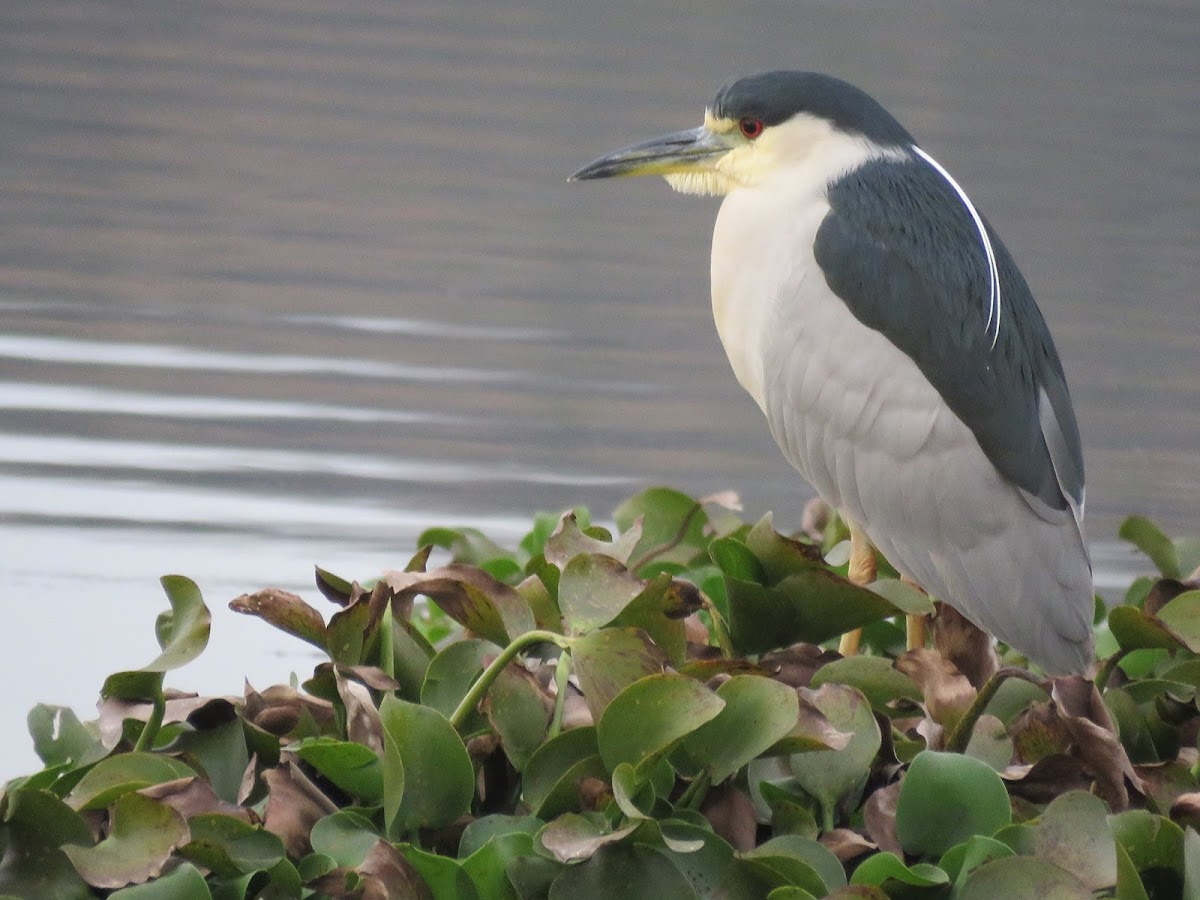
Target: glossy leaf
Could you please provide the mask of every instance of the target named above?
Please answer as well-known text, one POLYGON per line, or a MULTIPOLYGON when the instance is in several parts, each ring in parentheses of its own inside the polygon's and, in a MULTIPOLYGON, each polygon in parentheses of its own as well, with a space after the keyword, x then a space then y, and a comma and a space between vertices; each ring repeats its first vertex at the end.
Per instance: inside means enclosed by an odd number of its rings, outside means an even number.
POLYGON ((1192 652, 1200 652, 1200 590, 1191 590, 1177 596, 1158 611, 1157 618, 1168 627, 1173 634, 1192 652))
POLYGON ((640 768, 668 751, 678 742, 718 715, 725 705, 715 692, 685 676, 674 674, 660 674, 644 678, 625 689, 609 704, 597 726, 597 736, 600 753, 609 771, 624 761, 640 768))
POLYGON ((956 900, 995 900, 1002 897, 1011 900, 1092 900, 1093 894, 1087 887, 1062 869, 1047 861, 1026 856, 1011 856, 986 863, 970 874, 956 895, 956 900))
POLYGON ((124 888, 109 895, 109 900, 178 900, 183 897, 189 900, 212 900, 212 894, 204 877, 194 865, 184 863, 166 875, 156 879, 150 883, 124 888))
POLYGON ((548 900, 612 900, 617 897, 627 900, 697 900, 698 895, 680 872, 665 856, 646 846, 621 844, 603 847, 583 863, 566 867, 555 879, 550 888, 548 900))
POLYGON ((852 736, 845 748, 834 750, 820 750, 796 755, 791 758, 790 767, 796 782, 821 805, 825 830, 832 828, 835 806, 857 785, 862 783, 881 744, 881 733, 866 697, 854 688, 836 684, 826 684, 817 690, 802 693, 826 718, 831 726, 852 736))
POLYGON ((1181 577, 1180 564, 1175 546, 1152 521, 1142 516, 1130 516, 1120 525, 1119 536, 1123 539, 1130 542, 1150 558, 1159 570, 1163 577, 1177 579, 1181 577))
POLYGON ((565 566, 559 581, 558 602, 568 634, 585 634, 614 620, 646 587, 646 583, 631 572, 622 564, 609 556, 595 553, 575 556, 565 566))
POLYGON ((941 855, 953 846, 975 835, 990 836, 1012 821, 1007 791, 998 774, 984 762, 960 754, 923 751, 913 761, 901 787, 896 810, 896 835, 905 851, 917 855, 941 855))
POLYGON ((176 847, 185 841, 189 834, 187 824, 179 813, 165 805, 135 793, 126 793, 116 799, 111 810, 109 834, 94 847, 66 845, 63 849, 82 877, 93 886, 112 889, 142 882, 160 873, 176 847))
POLYGON ((383 778, 380 760, 376 753, 362 744, 322 737, 304 740, 293 750, 297 755, 345 792, 369 804, 376 804, 382 801, 383 791, 383 778))
POLYGON ((105 808, 121 795, 153 785, 196 775, 195 771, 183 763, 168 757, 149 753, 131 752, 112 756, 99 762, 83 776, 65 800, 72 806, 81 811, 105 808))
POLYGON ((222 876, 230 877, 270 870, 286 856, 282 841, 277 835, 230 815, 216 814, 205 814, 191 817, 188 821, 190 840, 179 849, 180 855, 193 862, 222 876))
POLYGON ((383 764, 384 786, 383 799, 388 835, 399 836, 419 827, 437 827, 449 824, 468 810, 474 793, 474 769, 462 740, 447 719, 435 710, 387 696, 379 708, 384 731, 385 756, 383 764))
POLYGON ((1086 792, 1074 791, 1060 796, 1050 803, 1038 822, 1034 838, 1034 848, 1037 856, 1050 861, 1069 872, 1093 890, 1114 886, 1117 878, 1117 860, 1114 839, 1106 820, 1107 810, 1102 800, 1086 792))
POLYGON ((592 631, 572 641, 572 663, 585 699, 594 721, 599 721, 613 698, 636 681, 649 675, 663 673, 666 661, 660 650, 639 629, 610 627, 592 631))
POLYGON ((799 706, 795 690, 777 681, 753 675, 738 675, 719 686, 716 694, 726 705, 717 715, 685 738, 682 748, 697 766, 707 769, 713 782, 718 783, 734 774, 743 766, 790 733, 797 723, 799 706))
POLYGON ((875 711, 895 714, 894 710, 889 709, 889 704, 901 699, 917 701, 921 699, 920 687, 910 678, 896 669, 890 660, 877 656, 855 655, 831 662, 823 666, 814 674, 809 686, 814 689, 828 683, 842 684, 855 688, 866 697, 875 711))

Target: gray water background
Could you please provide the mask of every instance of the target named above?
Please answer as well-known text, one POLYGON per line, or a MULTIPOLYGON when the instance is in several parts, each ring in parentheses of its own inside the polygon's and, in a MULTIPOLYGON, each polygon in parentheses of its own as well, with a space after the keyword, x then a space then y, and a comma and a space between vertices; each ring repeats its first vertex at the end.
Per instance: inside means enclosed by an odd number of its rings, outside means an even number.
POLYGON ((168 683, 220 694, 307 674, 316 661, 299 646, 223 609, 232 596, 270 584, 310 596, 312 563, 360 579, 404 562, 426 524, 475 524, 504 542, 522 533, 534 511, 586 504, 602 517, 639 486, 666 482, 697 493, 736 489, 752 518, 774 508, 779 524, 795 524, 809 490, 780 459, 753 404, 735 385, 710 323, 706 252, 717 201, 672 195, 660 180, 569 186, 566 174, 623 143, 698 123, 706 101, 726 77, 768 67, 818 68, 851 79, 881 99, 955 175, 1002 233, 1034 288, 1066 364, 1086 445, 1090 532, 1100 585, 1110 590, 1143 565, 1114 539, 1124 514, 1144 511, 1175 532, 1200 533, 1200 164, 1200 6, 1195 2, 940 2, 463 3, 402 0, 147 3, 136 0, 7 0, 0 8, 0 593, 4 611, 0 778, 35 766, 22 719, 35 701, 71 704, 88 718, 103 676, 154 656, 153 617, 165 604, 155 578, 174 571, 195 577, 215 611, 212 647, 168 683))

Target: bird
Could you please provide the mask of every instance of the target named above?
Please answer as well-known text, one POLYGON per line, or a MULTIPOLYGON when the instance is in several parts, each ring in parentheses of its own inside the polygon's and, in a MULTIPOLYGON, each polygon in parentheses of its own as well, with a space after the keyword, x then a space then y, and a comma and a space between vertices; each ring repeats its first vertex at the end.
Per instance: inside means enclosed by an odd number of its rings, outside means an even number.
POLYGON ((570 177, 573 181, 660 174, 675 191, 722 197, 711 244, 711 303, 717 331, 737 381, 759 406, 784 456, 851 527, 851 579, 872 580, 875 547, 902 575, 1053 675, 1085 674, 1093 660, 1094 581, 1084 533, 1085 477, 1079 429, 1060 357, 1030 288, 1005 245, 957 180, 876 99, 848 82, 820 72, 780 70, 742 76, 723 85, 705 109, 703 125, 620 149, 592 162, 570 177))

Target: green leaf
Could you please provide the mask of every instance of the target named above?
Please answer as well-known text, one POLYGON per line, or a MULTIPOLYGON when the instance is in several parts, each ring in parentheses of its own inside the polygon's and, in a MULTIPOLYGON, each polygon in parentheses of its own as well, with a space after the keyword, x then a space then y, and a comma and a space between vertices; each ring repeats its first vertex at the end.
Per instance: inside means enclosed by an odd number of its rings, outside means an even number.
POLYGON ((420 827, 440 827, 448 824, 467 812, 474 794, 475 773, 465 746, 448 719, 436 710, 404 701, 389 695, 384 697, 380 709, 385 751, 383 765, 385 819, 389 836, 398 837, 420 827))
POLYGON ((638 519, 642 519, 642 537, 629 559, 635 562, 651 556, 655 562, 673 562, 686 565, 705 549, 707 541, 705 534, 708 517, 698 501, 674 489, 654 486, 624 501, 614 512, 614 519, 620 532, 625 532, 632 528, 638 519))
POLYGON ((474 881, 458 862, 449 858, 421 850, 409 844, 398 844, 397 848, 404 858, 427 884, 435 900, 480 900, 474 881))
POLYGON ((160 614, 156 620, 155 633, 162 652, 142 669, 115 673, 108 678, 101 690, 102 697, 118 697, 124 699, 155 699, 161 690, 162 674, 181 667, 199 656, 207 645, 211 627, 211 616, 195 583, 186 577, 168 574, 160 579, 172 609, 160 614))
POLYGON ((814 567, 786 577, 773 587, 738 580, 726 575, 725 581, 730 609, 730 630, 735 645, 742 653, 755 653, 798 642, 820 643, 844 633, 899 613, 894 606, 870 590, 854 585, 831 569, 814 567))
POLYGON ((1150 900, 1149 896, 1136 868, 1124 847, 1117 842, 1116 846, 1117 860, 1117 881, 1115 895, 1116 900, 1150 900))
POLYGON ((1109 611, 1108 626, 1121 648, 1126 651, 1145 649, 1175 649, 1181 647, 1182 643, 1163 622, 1134 606, 1118 606, 1109 611))
POLYGON ((273 869, 286 855, 281 839, 276 835, 233 816, 221 814, 200 814, 189 818, 190 841, 179 848, 179 854, 197 865, 208 869, 221 876, 232 877, 273 869))
POLYGON ((803 694, 826 718, 830 726, 842 732, 849 733, 853 736, 844 748, 836 750, 819 750, 791 756, 790 768, 797 783, 821 805, 824 830, 832 829, 834 822, 834 811, 840 800, 864 781, 882 741, 880 730, 866 698, 854 688, 836 684, 827 684, 815 691, 808 691, 803 694))
POLYGON ((956 845, 948 850, 939 861, 939 866, 955 883, 956 887, 962 884, 971 871, 988 861, 1013 855, 1013 849, 998 840, 980 835, 973 835, 964 842, 956 845))
POLYGON ((525 834, 533 836, 544 827, 545 822, 533 816, 521 815, 490 814, 474 820, 467 825, 460 839, 458 854, 459 858, 466 858, 480 849, 495 837, 513 834, 525 834))
POLYGON ((383 777, 381 763, 377 754, 369 748, 361 744, 343 741, 328 737, 307 738, 294 748, 293 752, 336 785, 339 789, 369 805, 380 804, 383 796, 383 777))
POLYGON ((84 775, 66 798, 66 802, 77 810, 84 811, 105 808, 121 795, 175 779, 195 776, 196 772, 183 763, 166 756, 139 752, 131 752, 112 756, 99 762, 84 775))
POLYGON ((349 810, 341 810, 319 820, 312 828, 310 839, 314 852, 326 855, 332 859, 340 866, 358 868, 378 841, 380 836, 369 820, 357 813, 349 810))
POLYGON ((575 513, 567 513, 562 516, 553 533, 545 542, 544 553, 546 560, 562 569, 574 557, 585 554, 598 554, 610 557, 627 566, 630 556, 642 535, 641 528, 637 524, 632 525, 614 541, 602 541, 586 533, 580 528, 575 513))
POLYGON ((558 602, 568 634, 584 634, 613 621, 646 587, 646 583, 631 572, 621 563, 608 556, 599 554, 582 554, 572 558, 564 567, 559 583, 558 602))
POLYGON ((1140 516, 1130 516, 1120 525, 1119 536, 1133 544, 1153 561, 1163 577, 1175 579, 1181 578, 1179 559, 1175 546, 1158 527, 1147 518, 1140 516))
POLYGON ((1171 872, 1178 876, 1178 883, 1182 883, 1184 871, 1184 833, 1181 827, 1167 818, 1144 810, 1131 810, 1108 817, 1110 830, 1118 842, 1128 854, 1137 871, 1162 870, 1171 872))
POLYGON ((89 827, 80 816, 49 791, 19 788, 7 790, 5 797, 4 823, 0 828, 0 845, 3 849, 3 859, 0 863, 0 894, 24 898, 54 898, 58 900, 79 900, 95 896, 59 848, 64 842, 91 846, 92 836, 89 827))
POLYGON ((512 663, 501 670, 488 692, 486 700, 486 715, 500 739, 505 754, 518 772, 522 771, 529 758, 544 742, 551 715, 552 699, 531 674, 517 663, 512 663))
POLYGON ((46 766, 67 764, 74 768, 81 768, 103 759, 109 752, 92 729, 82 724, 70 708, 39 703, 27 715, 28 730, 33 739, 35 751, 46 766))
POLYGON ((530 833, 513 832, 494 836, 462 862, 463 869, 474 881, 481 897, 491 900, 521 900, 507 874, 508 864, 514 860, 531 855, 533 851, 533 837, 530 833))
POLYGON ((1012 760, 1014 745, 1003 722, 992 715, 983 715, 975 722, 964 754, 984 762, 996 772, 1003 772, 1012 760))
POLYGON ((144 881, 159 874, 176 847, 188 838, 188 827, 181 815, 170 807, 136 793, 127 793, 117 798, 111 809, 109 833, 101 842, 93 847, 65 845, 63 851, 86 881, 96 887, 113 889, 144 881))
MULTIPOLYGON (((484 670, 484 659, 497 655, 495 645, 481 639, 470 639, 452 642, 433 658, 428 666, 421 692, 421 703, 439 711, 448 718, 452 715, 484 670)), ((486 719, 479 712, 472 710, 462 728, 462 733, 468 735, 475 734, 488 729, 486 719)))
POLYGON ((726 704, 719 714, 685 738, 682 748, 698 767, 707 768, 714 784, 723 781, 788 734, 796 726, 799 714, 799 703, 794 689, 780 682, 754 675, 738 675, 718 687, 717 696, 726 704))
POLYGON ((698 900, 698 895, 680 872, 664 855, 647 846, 619 844, 603 847, 584 863, 567 867, 554 879, 549 892, 549 900, 611 900, 618 897, 624 900, 698 900))
POLYGON ((178 900, 183 897, 192 900, 211 900, 212 895, 203 875, 191 864, 185 863, 168 874, 149 883, 119 890, 109 895, 109 900, 178 900))
POLYGON ((970 874, 956 895, 956 900, 996 900, 1001 897, 1007 900, 1092 900, 1094 893, 1072 876, 1049 861, 1023 856, 1012 856, 991 861, 981 866, 970 874))
POLYGON ((731 537, 725 537, 713 541, 709 547, 709 556, 723 574, 736 581, 760 584, 764 584, 768 577, 765 569, 755 554, 741 541, 731 537))
POLYGON ((672 665, 681 665, 685 660, 687 649, 685 618, 700 608, 702 603, 698 590, 688 582, 672 579, 671 575, 663 574, 648 582, 645 587, 612 621, 613 626, 635 627, 644 631, 664 653, 672 665))
POLYGON ((566 731, 543 744, 530 758, 523 773, 522 786, 524 803, 541 819, 546 820, 579 806, 578 783, 585 778, 606 778, 607 771, 599 754, 595 727, 587 726, 566 731))
POLYGON ((1186 647, 1193 652, 1200 652, 1200 590, 1190 590, 1175 597, 1158 611, 1157 616, 1186 647))
POLYGON ((1117 878, 1117 861, 1114 839, 1106 820, 1107 807, 1099 798, 1082 791, 1072 791, 1057 797, 1046 809, 1036 827, 1034 846, 1036 855, 1075 875, 1082 883, 1095 890, 1115 885, 1117 878))
POLYGON ((875 711, 894 716, 899 713, 888 705, 899 699, 918 701, 922 698, 920 688, 911 678, 896 669, 891 660, 875 656, 855 655, 827 663, 815 672, 809 685, 813 690, 827 683, 843 684, 857 689, 866 697, 875 711))
POLYGON ((645 676, 663 673, 666 659, 643 631, 627 627, 608 627, 589 632, 572 641, 572 663, 586 702, 594 721, 599 721, 612 699, 627 687, 645 676))
POLYGON ((851 880, 852 884, 882 886, 891 881, 922 888, 949 884, 949 876, 941 868, 928 864, 917 863, 910 867, 906 866, 896 855, 890 852, 878 852, 867 857, 855 870, 851 880))
POLYGON ((896 811, 896 836, 906 852, 916 855, 940 855, 975 834, 990 836, 1012 821, 1007 791, 998 774, 984 762, 960 754, 923 751, 912 761, 899 793, 896 811))
POLYGON ((834 853, 816 840, 796 835, 782 835, 774 837, 760 845, 750 854, 742 854, 743 858, 754 856, 760 859, 767 856, 788 857, 802 862, 819 875, 824 884, 825 891, 833 891, 846 886, 847 882, 846 875, 842 864, 834 853))
POLYGON ((644 678, 625 689, 610 703, 596 727, 600 754, 610 772, 623 761, 640 768, 658 759, 682 739, 718 715, 725 705, 716 693, 691 678, 675 674, 660 674, 644 678))
POLYGON ((395 592, 395 602, 407 601, 423 594, 466 629, 501 646, 506 646, 513 638, 537 628, 532 611, 524 597, 513 588, 480 569, 460 564, 452 564, 426 573, 389 573, 388 583, 395 592))

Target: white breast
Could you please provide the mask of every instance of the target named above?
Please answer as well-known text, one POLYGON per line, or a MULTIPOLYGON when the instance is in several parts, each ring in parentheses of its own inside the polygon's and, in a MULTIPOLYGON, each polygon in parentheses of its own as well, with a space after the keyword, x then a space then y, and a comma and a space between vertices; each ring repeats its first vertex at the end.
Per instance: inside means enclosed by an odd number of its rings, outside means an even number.
POLYGON ((761 407, 785 456, 823 497, 860 525, 890 561, 936 596, 950 601, 974 622, 1058 671, 1085 665, 1091 609, 1091 579, 1074 520, 1067 512, 1055 523, 1036 515, 1020 492, 997 472, 966 425, 950 410, 913 361, 882 334, 863 325, 828 286, 812 252, 816 232, 829 208, 821 193, 770 184, 732 191, 725 199, 714 230, 712 258, 712 303, 718 331, 737 379, 761 407), (1044 597, 1048 628, 1022 604, 1044 597))

